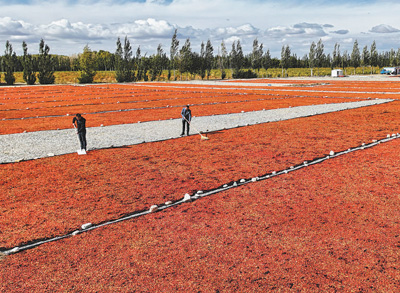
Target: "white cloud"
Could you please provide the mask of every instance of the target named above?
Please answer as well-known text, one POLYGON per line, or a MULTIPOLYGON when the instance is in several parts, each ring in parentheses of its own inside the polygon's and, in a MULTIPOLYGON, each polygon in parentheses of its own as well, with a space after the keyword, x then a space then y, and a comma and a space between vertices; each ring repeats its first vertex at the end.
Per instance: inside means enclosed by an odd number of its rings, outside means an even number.
POLYGON ((335 31, 331 31, 331 33, 335 34, 344 35, 349 33, 349 30, 337 30, 335 31))
POLYGON ((20 21, 14 20, 9 17, 2 17, 4 18, 0 18, 0 35, 4 35, 6 36, 10 34, 10 32, 14 35, 22 35, 26 33, 30 26, 23 21, 20 21))
POLYGON ((127 23, 113 24, 112 27, 112 32, 119 36, 123 36, 128 35, 126 36, 139 39, 144 38, 164 38, 168 37, 168 38, 172 37, 175 27, 164 20, 157 20, 150 18, 146 20, 138 20, 131 22, 127 23))
MULTIPOLYGON (((25 40, 37 48, 42 37, 51 48, 52 53, 65 54, 80 53, 87 43, 93 50, 101 50, 115 51, 117 37, 128 37, 132 44, 151 54, 155 53, 156 47, 160 42, 164 48, 169 48, 171 36, 177 27, 181 46, 186 38, 190 38, 194 50, 198 50, 201 43, 210 39, 215 48, 224 40, 228 47, 233 41, 240 40, 246 53, 252 49, 252 41, 256 38, 274 55, 279 57, 282 44, 289 44, 293 52, 300 56, 309 50, 309 43, 324 39, 326 51, 330 51, 336 42, 341 43, 343 49, 347 48, 349 40, 357 39, 361 45, 370 44, 375 38, 379 50, 385 50, 391 47, 398 47, 398 42, 393 33, 397 32, 397 13, 400 9, 400 2, 395 0, 373 1, 334 1, 316 0, 310 1, 290 0, 284 1, 262 0, 204 0, 200 2, 196 0, 155 0, 137 1, 121 0, 117 1, 105 0, 66 0, 44 1, 34 0, 28 5, 16 5, 16 1, 8 2, 0 0, 1 6, 0 29, 0 46, 7 40, 18 42, 25 40), (388 38, 388 33, 392 33, 393 38, 388 38)), ((13 47, 20 47, 18 43, 13 47)))
POLYGON ((297 37, 301 36, 303 38, 319 38, 325 36, 327 34, 324 30, 322 25, 316 24, 304 23, 300 23, 289 27, 285 26, 279 26, 270 28, 266 30, 265 34, 275 38, 288 37, 297 37))
POLYGON ((393 33, 400 32, 400 30, 393 27, 389 25, 381 24, 382 25, 374 26, 370 31, 370 32, 377 33, 393 33))

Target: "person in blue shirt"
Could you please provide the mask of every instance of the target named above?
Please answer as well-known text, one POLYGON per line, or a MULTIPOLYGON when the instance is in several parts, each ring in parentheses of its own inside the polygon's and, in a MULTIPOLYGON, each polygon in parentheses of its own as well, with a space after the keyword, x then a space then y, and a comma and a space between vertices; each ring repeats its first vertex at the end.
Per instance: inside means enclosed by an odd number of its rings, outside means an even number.
POLYGON ((191 111, 189 107, 189 105, 187 105, 187 106, 183 108, 181 112, 182 118, 182 131, 181 135, 182 137, 185 133, 185 125, 186 127, 186 134, 189 135, 190 126, 190 122, 192 117, 191 115, 191 111))

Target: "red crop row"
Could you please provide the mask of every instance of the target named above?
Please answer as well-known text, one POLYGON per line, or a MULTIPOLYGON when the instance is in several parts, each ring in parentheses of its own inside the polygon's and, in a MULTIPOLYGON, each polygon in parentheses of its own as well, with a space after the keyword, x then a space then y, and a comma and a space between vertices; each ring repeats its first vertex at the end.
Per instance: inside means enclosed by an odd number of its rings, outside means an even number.
MULTIPOLYGON (((400 203, 400 173, 397 166, 399 141, 392 142, 329 160, 317 165, 265 181, 255 183, 137 219, 116 224, 0 259, 0 291, 9 292, 79 291, 86 292, 268 292, 274 291, 323 292, 397 292, 400 287, 400 269, 398 265, 400 246, 400 218, 397 207, 400 203)), ((330 114, 327 121, 336 125, 343 138, 350 139, 351 131, 346 131, 343 126, 352 127, 351 118, 357 124, 370 115, 381 116, 385 106, 379 106, 365 114, 358 110, 352 110, 350 115, 330 114)), ((327 147, 337 146, 340 140, 330 127, 326 132, 314 132, 327 147), (333 135, 330 145, 326 140, 333 135)), ((174 145, 185 148, 193 157, 198 149, 197 144, 189 138, 174 145)), ((361 125, 358 134, 362 137, 379 134, 376 129, 369 130, 361 125)), ((192 166, 176 165, 186 181, 192 166)), ((240 148, 248 161, 252 157, 231 133, 236 148, 240 148)), ((202 159, 198 164, 211 166, 214 159, 210 148, 207 159, 202 159)), ((277 132, 294 131, 287 123, 279 122, 277 132)), ((298 139, 309 143, 305 137, 288 136, 290 143, 296 145, 298 139)), ((74 209, 65 208, 64 214, 70 219, 75 215, 74 209)), ((304 119, 313 127, 322 122, 313 118, 304 119)), ((281 148, 284 156, 292 156, 293 152, 285 146, 281 148)), ((100 206, 104 199, 99 196, 93 205, 100 206)), ((233 131, 227 131, 217 138, 221 140, 233 131)), ((261 126, 254 126, 251 132, 257 134, 261 126)), ((84 205, 88 197, 80 199, 76 202, 84 205)), ((158 157, 157 153, 148 159, 150 162, 158 157)), ((371 124, 372 129, 378 125, 375 119, 371 124)), ((65 200, 74 197, 74 193, 69 193, 65 200)), ((292 159, 303 159, 300 153, 292 159)), ((271 143, 258 137, 258 142, 271 143)), ((129 153, 136 150, 132 148, 123 151, 129 153)), ((305 144, 307 150, 313 146, 305 144)))
POLYGON ((146 209, 151 205, 181 198, 184 193, 196 190, 208 189, 240 178, 256 176, 309 160, 327 153, 331 150, 343 150, 379 138, 383 138, 389 133, 398 132, 397 114, 400 109, 400 101, 387 104, 293 120, 258 125, 210 134, 210 141, 202 141, 196 136, 162 142, 150 143, 125 148, 93 151, 87 156, 78 158, 74 154, 13 164, 3 165, 0 172, 0 185, 2 189, 0 200, 0 213, 5 216, 0 218, 0 247, 11 247, 34 239, 53 236, 75 229, 85 222, 97 223, 109 219, 137 210, 146 209))
MULTIPOLYGON (((385 91, 385 92, 393 90, 394 91, 400 91, 399 80, 391 80, 373 81, 363 80, 361 81, 345 79, 325 80, 320 81, 310 80, 297 80, 291 79, 287 80, 283 79, 255 79, 253 80, 243 80, 239 81, 243 84, 243 83, 254 84, 254 83, 261 84, 285 84, 283 85, 292 84, 295 86, 303 86, 321 88, 337 88, 343 90, 351 88, 352 91, 361 90, 374 89, 372 90, 381 89, 385 91)), ((237 83, 237 80, 227 80, 223 82, 230 83, 237 83)))
POLYGON ((201 96, 197 97, 175 98, 155 100, 136 101, 131 98, 124 99, 104 98, 95 102, 89 102, 84 101, 80 103, 71 104, 69 101, 61 102, 43 103, 39 105, 30 105, 30 107, 22 108, 10 108, 10 110, 4 110, 0 112, 0 117, 7 119, 49 116, 71 114, 84 109, 86 113, 91 113, 105 111, 112 111, 130 109, 152 108, 178 106, 182 107, 187 104, 194 105, 240 102, 246 102, 262 100, 273 102, 275 100, 292 98, 296 98, 296 96, 270 96, 266 94, 260 94, 234 95, 224 96, 226 95, 218 95, 203 97, 201 96))
POLYGON ((15 111, 0 111, 0 115, 5 117, 0 122, 0 133, 5 134, 16 133, 26 131, 32 131, 56 129, 63 129, 71 127, 71 116, 75 113, 87 113, 87 126, 90 127, 104 125, 110 125, 130 123, 135 123, 139 121, 163 120, 180 117, 180 108, 186 104, 194 105, 191 112, 196 116, 204 116, 267 109, 273 109, 315 104, 347 102, 355 99, 327 98, 322 99, 319 97, 299 97, 293 94, 281 96, 269 93, 265 94, 249 92, 245 95, 233 92, 225 93, 219 93, 216 90, 211 97, 204 97, 192 98, 190 97, 171 100, 148 101, 135 103, 116 103, 108 104, 111 99, 105 99, 101 100, 104 105, 85 105, 65 107, 47 108, 42 108, 38 109, 32 108, 15 111), (29 119, 6 120, 12 118, 31 118, 29 119), (111 113, 96 113, 103 111, 115 111, 111 113), (59 117, 49 117, 54 115, 59 115, 59 117), (130 110, 126 112, 123 110, 130 110))

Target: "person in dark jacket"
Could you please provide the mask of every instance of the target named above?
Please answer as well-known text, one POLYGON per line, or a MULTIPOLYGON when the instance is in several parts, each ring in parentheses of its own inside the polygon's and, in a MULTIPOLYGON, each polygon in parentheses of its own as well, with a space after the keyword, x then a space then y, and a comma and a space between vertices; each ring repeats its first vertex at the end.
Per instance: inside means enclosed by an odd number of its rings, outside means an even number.
POLYGON ((86 119, 83 117, 79 113, 74 117, 72 122, 77 131, 77 132, 80 142, 81 149, 86 151, 87 146, 86 135, 86 119))
POLYGON ((182 131, 181 136, 183 136, 185 132, 185 126, 187 126, 186 129, 187 129, 186 134, 189 135, 190 126, 190 122, 192 117, 191 115, 191 111, 189 107, 189 105, 187 105, 185 109, 184 107, 181 112, 182 118, 182 131))

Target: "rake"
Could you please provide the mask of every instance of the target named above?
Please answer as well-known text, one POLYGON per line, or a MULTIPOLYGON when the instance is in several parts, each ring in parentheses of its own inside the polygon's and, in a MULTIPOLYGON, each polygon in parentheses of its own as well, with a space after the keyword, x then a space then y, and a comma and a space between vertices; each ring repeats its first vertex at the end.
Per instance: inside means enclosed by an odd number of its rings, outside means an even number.
MULTIPOLYGON (((201 137, 200 139, 203 140, 208 140, 209 138, 201 133, 196 127, 192 126, 198 133, 201 137)), ((189 121, 184 117, 183 117, 186 121, 187 123, 191 125, 190 121, 189 121)))

